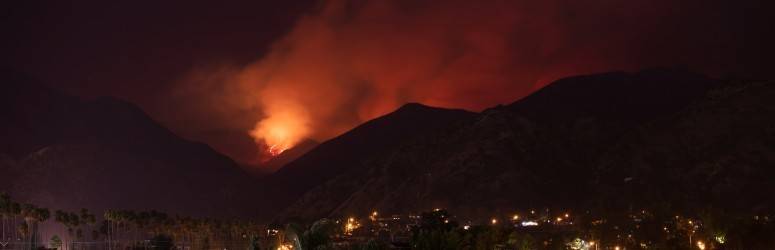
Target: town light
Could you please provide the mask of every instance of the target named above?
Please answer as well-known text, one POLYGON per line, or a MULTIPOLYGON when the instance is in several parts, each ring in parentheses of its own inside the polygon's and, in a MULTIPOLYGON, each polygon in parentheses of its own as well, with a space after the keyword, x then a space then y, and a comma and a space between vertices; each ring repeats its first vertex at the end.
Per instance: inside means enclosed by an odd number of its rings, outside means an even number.
POLYGON ((347 222, 344 226, 344 233, 347 235, 351 235, 354 230, 360 227, 359 221, 358 223, 355 219, 356 218, 350 217, 347 222))
POLYGON ((718 243, 723 244, 726 242, 726 238, 725 235, 721 234, 717 235, 714 238, 718 243))
POLYGON ((595 244, 597 243, 593 241, 589 241, 587 249, 592 249, 594 247, 595 250, 598 250, 599 248, 600 247, 595 244))
POLYGON ((577 238, 572 241, 568 243, 567 244, 568 248, 569 248, 573 250, 577 250, 588 249, 588 243, 583 240, 579 238, 577 238))
POLYGON ((527 226, 538 226, 538 222, 534 221, 523 221, 521 224, 521 225, 526 227, 527 226))
POLYGON ((515 215, 511 218, 514 220, 518 220, 519 219, 519 215, 515 215))
POLYGON ((701 250, 705 250, 706 248, 706 246, 704 242, 702 241, 697 241, 697 243, 696 243, 698 248, 701 250))
POLYGON ((491 222, 493 225, 497 224, 498 220, 497 222, 497 219, 493 218, 491 221, 491 222))

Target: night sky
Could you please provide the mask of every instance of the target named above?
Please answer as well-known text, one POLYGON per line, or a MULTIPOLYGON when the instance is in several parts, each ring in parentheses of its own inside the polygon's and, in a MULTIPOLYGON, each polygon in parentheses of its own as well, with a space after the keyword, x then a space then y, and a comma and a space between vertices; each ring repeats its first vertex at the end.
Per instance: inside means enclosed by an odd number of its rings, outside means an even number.
POLYGON ((513 101, 558 78, 566 76, 616 70, 636 70, 649 67, 683 67, 717 77, 772 78, 773 36, 772 6, 761 1, 671 1, 667 0, 533 1, 404 1, 239 1, 194 3, 190 1, 21 1, 3 4, 2 64, 24 72, 53 87, 81 97, 113 96, 135 103, 162 124, 186 138, 205 142, 242 163, 257 164, 263 151, 272 146, 283 150, 306 138, 324 140, 408 102, 478 111, 484 108, 513 101))

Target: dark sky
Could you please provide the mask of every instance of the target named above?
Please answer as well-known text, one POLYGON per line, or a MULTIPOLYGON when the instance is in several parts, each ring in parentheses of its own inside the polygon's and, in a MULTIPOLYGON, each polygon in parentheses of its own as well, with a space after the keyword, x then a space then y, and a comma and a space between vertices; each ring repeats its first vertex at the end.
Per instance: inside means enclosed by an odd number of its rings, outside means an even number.
POLYGON ((134 102, 156 119, 184 137, 205 142, 241 162, 256 164, 262 143, 288 147, 305 137, 323 140, 409 101, 474 110, 512 101, 559 77, 613 70, 633 70, 657 66, 681 66, 714 76, 736 75, 771 79, 773 61, 773 7, 764 1, 622 0, 409 1, 217 1, 21 1, 3 6, 3 66, 22 70, 53 87, 87 98, 108 95, 134 102))

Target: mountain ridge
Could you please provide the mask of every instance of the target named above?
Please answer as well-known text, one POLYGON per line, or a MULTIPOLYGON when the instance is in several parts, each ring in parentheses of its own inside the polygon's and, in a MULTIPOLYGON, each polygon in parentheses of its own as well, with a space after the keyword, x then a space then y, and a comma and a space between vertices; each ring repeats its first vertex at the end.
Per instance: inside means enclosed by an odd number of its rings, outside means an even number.
POLYGON ((49 88, 29 77, 17 72, 5 71, 0 78, 3 86, 1 116, 8 120, 0 128, 0 134, 4 140, 0 143, 1 167, 14 175, 9 182, 4 180, 0 187, 19 199, 45 206, 55 206, 65 209, 89 208, 94 210, 115 209, 158 209, 183 214, 205 216, 253 216, 253 207, 258 207, 257 202, 249 198, 248 190, 255 189, 257 180, 250 178, 234 161, 205 144, 184 139, 157 123, 139 108, 128 102, 109 97, 102 97, 91 100, 83 100, 49 88))
MULTIPOLYGON (((623 80, 632 83, 649 83, 656 92, 683 84, 679 90, 660 99, 641 97, 617 99, 622 103, 601 101, 610 105, 619 105, 610 110, 605 106, 580 106, 572 99, 545 97, 550 91, 540 91, 510 105, 495 107, 481 112, 477 117, 447 131, 430 135, 368 160, 364 167, 347 171, 311 189, 278 216, 279 220, 304 220, 332 216, 348 216, 375 210, 385 214, 417 212, 443 206, 465 218, 489 218, 487 213, 505 213, 521 208, 551 207, 564 209, 597 206, 632 206, 634 199, 628 199, 627 186, 622 187, 622 180, 640 177, 621 174, 608 179, 616 184, 599 183, 604 176, 615 175, 604 169, 598 169, 598 165, 610 166, 616 157, 629 153, 610 153, 618 149, 613 145, 632 145, 632 135, 650 129, 650 124, 671 124, 675 116, 683 117, 685 110, 708 102, 707 95, 726 86, 717 81, 689 72, 670 70, 647 70, 634 73, 616 73, 566 78, 555 82, 564 84, 544 88, 549 90, 577 83, 581 85, 590 81, 607 84, 617 84, 623 80), (643 112, 626 113, 615 108, 627 107, 654 108, 643 112), (600 202, 603 196, 617 201, 609 204, 600 202)), ((613 164, 623 171, 641 163, 625 159, 613 164)), ((698 191, 692 187, 682 187, 688 196, 698 191)), ((629 95, 649 94, 654 92, 640 91, 636 88, 629 95)), ((633 194, 644 195, 651 191, 632 189, 633 194)), ((699 162, 688 160, 684 164, 697 168, 699 162)), ((580 92, 572 88, 563 95, 576 95, 580 92)), ((748 126, 757 124, 741 120, 734 120, 748 126)), ((772 156, 775 152, 765 150, 759 153, 772 156)), ((754 107, 768 103, 760 98, 761 103, 753 103, 754 107)), ((659 202, 678 200, 669 196, 659 202)), ((760 172, 763 165, 753 165, 760 172)), ((728 151, 732 156, 740 152, 728 151)), ((654 178, 648 183, 659 183, 654 178)), ((676 187, 681 183, 669 182, 676 187)), ((655 155, 667 154, 671 152, 662 152, 655 155)), ((699 125, 690 123, 689 127, 699 125)))

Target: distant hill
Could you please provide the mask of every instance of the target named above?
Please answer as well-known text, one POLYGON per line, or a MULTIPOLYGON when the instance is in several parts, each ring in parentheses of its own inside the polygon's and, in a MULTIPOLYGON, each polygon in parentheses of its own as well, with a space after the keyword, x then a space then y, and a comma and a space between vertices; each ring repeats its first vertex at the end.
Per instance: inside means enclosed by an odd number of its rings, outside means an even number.
POLYGON ((367 122, 341 135, 322 143, 296 160, 289 163, 275 173, 263 179, 262 184, 267 186, 262 189, 264 198, 273 202, 264 209, 267 215, 271 215, 293 202, 305 192, 311 188, 322 184, 331 178, 347 171, 366 167, 365 161, 424 135, 437 132, 450 126, 473 118, 476 114, 468 111, 436 108, 430 107, 415 103, 411 103, 403 106, 391 113, 367 122))
POLYGON ((51 89, 20 73, 5 70, 0 76, 0 115, 3 119, 0 130, 0 168, 12 178, 2 178, 0 189, 8 191, 16 199, 56 208, 73 209, 84 207, 92 209, 118 208, 123 209, 154 209, 190 215, 252 215, 251 207, 259 206, 249 195, 257 188, 256 181, 243 172, 231 159, 216 152, 205 144, 184 140, 161 126, 132 104, 112 98, 101 98, 94 100, 82 100, 51 89))
POLYGON ((487 218, 493 213, 510 213, 513 209, 614 207, 624 209, 634 206, 668 205, 687 210, 697 204, 724 206, 746 209, 772 209, 772 194, 755 195, 755 190, 774 190, 775 184, 766 181, 764 176, 772 176, 775 153, 773 138, 775 86, 770 83, 732 85, 680 70, 648 70, 635 73, 616 72, 562 79, 512 104, 486 110, 475 117, 428 134, 392 149, 361 160, 360 167, 344 170, 323 184, 314 186, 277 218, 284 219, 311 219, 333 215, 361 214, 376 209, 386 214, 413 212, 444 206, 462 217, 487 218), (746 192, 740 205, 722 201, 738 192, 746 192))

